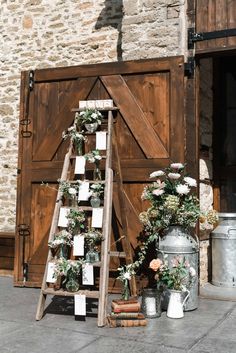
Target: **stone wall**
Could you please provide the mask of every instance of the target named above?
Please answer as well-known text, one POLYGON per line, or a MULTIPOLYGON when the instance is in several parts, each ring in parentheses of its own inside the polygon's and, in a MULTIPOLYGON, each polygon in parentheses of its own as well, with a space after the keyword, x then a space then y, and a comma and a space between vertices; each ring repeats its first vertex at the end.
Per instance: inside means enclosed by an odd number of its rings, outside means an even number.
POLYGON ((185 22, 186 18, 185 14, 186 0, 40 0, 1 0, 0 45, 0 70, 1 74, 0 89, 0 199, 0 231, 14 231, 15 227, 17 150, 20 80, 20 72, 24 70, 105 62, 121 60, 133 60, 145 58, 180 55, 185 53, 186 37, 185 22))

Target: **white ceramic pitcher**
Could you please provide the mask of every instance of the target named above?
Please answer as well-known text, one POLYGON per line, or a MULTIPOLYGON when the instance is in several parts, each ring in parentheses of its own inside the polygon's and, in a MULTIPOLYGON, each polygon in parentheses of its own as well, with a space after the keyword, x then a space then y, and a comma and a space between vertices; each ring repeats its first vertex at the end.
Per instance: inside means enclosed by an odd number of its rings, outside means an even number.
POLYGON ((172 318, 180 318, 184 317, 184 314, 183 309, 186 302, 189 297, 190 293, 187 289, 186 293, 187 291, 187 294, 183 301, 182 300, 182 292, 180 291, 174 290, 170 290, 170 295, 168 307, 167 312, 167 317, 172 318))

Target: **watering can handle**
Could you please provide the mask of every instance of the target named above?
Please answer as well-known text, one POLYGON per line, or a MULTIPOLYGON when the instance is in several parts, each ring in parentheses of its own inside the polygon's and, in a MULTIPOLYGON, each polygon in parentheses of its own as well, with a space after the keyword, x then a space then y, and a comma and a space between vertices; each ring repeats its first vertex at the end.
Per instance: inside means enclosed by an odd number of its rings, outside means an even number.
POLYGON ((190 291, 188 290, 186 290, 187 294, 185 297, 185 298, 182 305, 183 305, 184 308, 186 302, 190 295, 190 291))

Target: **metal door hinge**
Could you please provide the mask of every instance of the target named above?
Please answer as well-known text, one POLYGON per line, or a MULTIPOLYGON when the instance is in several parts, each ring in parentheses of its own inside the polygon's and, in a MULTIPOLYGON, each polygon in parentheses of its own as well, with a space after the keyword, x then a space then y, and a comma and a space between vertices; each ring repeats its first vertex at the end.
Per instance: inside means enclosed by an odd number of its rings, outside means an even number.
POLYGON ((184 62, 184 67, 185 77, 186 75, 189 79, 190 78, 194 76, 195 63, 195 61, 194 57, 188 57, 188 60, 185 64, 184 62))
POLYGON ((188 49, 194 49, 194 43, 201 41, 215 39, 229 37, 236 36, 236 28, 227 29, 219 30, 208 32, 195 32, 194 28, 189 28, 188 31, 188 49))
POLYGON ((31 70, 29 72, 29 81, 28 86, 29 84, 29 90, 32 91, 34 87, 34 72, 35 71, 31 70))

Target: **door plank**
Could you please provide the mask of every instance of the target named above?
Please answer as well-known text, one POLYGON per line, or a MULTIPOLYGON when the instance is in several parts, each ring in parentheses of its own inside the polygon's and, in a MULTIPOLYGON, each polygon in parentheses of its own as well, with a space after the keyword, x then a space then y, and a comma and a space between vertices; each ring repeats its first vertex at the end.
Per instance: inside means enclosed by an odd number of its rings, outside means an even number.
POLYGON ((55 153, 56 153, 58 146, 62 140, 62 132, 68 128, 73 122, 74 115, 70 112, 72 108, 78 105, 79 100, 84 100, 88 95, 96 81, 96 77, 91 77, 89 78, 84 78, 78 79, 78 91, 72 91, 68 98, 67 104, 64 105, 64 108, 60 111, 55 120, 53 126, 50 126, 50 130, 48 130, 46 135, 41 144, 40 144, 35 152, 34 159, 35 161, 44 160, 52 160, 55 153))
POLYGON ((118 75, 110 75, 100 77, 102 81, 105 85, 108 91, 113 98, 117 107, 119 108, 120 112, 133 134, 136 140, 142 149, 147 158, 167 158, 168 154, 164 146, 159 137, 155 132, 152 125, 150 124, 142 110, 135 99, 122 76, 118 75), (148 134, 143 133, 148 130, 148 134), (122 95, 120 94, 122 91, 122 95))

